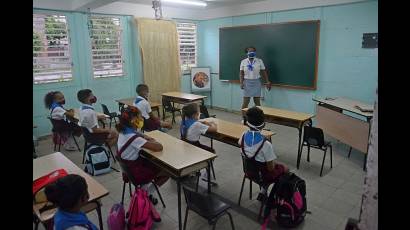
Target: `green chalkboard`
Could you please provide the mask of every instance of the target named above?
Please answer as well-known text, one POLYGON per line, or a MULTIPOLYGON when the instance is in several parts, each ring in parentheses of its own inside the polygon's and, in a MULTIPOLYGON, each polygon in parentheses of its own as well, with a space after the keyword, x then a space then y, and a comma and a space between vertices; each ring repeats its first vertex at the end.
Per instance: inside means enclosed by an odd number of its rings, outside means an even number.
POLYGON ((249 46, 254 46, 256 49, 257 57, 262 59, 266 67, 269 78, 273 85, 288 87, 307 89, 316 89, 319 36, 320 20, 313 21, 305 21, 245 26, 220 28, 219 38, 219 70, 220 80, 239 80, 239 69, 240 63, 246 56, 244 49, 249 46))

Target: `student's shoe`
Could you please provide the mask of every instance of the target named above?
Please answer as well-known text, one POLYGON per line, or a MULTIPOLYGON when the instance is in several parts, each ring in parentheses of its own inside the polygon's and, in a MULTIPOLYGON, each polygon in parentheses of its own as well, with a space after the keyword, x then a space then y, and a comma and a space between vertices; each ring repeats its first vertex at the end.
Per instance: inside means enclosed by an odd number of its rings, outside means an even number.
POLYGON ((267 195, 264 193, 260 192, 258 195, 257 200, 261 202, 265 202, 267 199, 267 195))

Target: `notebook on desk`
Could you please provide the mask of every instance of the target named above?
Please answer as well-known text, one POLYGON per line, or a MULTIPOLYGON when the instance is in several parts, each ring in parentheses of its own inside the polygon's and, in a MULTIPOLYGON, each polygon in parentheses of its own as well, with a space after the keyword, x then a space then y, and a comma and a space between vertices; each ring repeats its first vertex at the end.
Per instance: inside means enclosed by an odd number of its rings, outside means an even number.
POLYGON ((355 105, 355 108, 359 109, 361 112, 373 112, 373 108, 372 106, 364 105, 355 105))

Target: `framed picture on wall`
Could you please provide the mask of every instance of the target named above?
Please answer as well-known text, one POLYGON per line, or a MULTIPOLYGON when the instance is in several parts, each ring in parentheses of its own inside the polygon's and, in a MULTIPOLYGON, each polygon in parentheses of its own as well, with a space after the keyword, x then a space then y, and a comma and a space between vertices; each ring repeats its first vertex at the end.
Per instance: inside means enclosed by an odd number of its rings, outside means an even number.
POLYGON ((206 92, 211 91, 211 82, 210 67, 192 67, 191 70, 191 91, 194 92, 206 92))

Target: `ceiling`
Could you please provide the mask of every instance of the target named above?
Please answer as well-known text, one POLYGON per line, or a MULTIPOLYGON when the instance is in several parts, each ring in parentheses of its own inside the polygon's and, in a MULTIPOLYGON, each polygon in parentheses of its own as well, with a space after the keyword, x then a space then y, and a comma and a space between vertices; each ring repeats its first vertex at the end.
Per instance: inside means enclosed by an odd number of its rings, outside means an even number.
MULTIPOLYGON (((197 20, 203 20, 222 17, 255 14, 265 12, 289 10, 341 4, 345 4, 370 0, 201 0, 207 2, 207 7, 193 6, 162 2, 164 18, 173 18, 197 20)), ((89 10, 96 13, 133 15, 136 17, 154 17, 154 12, 152 8, 152 0, 33 0, 33 8, 52 9, 58 10, 79 11, 85 12, 89 10)))

